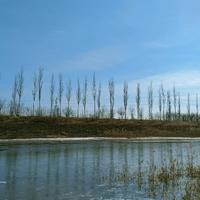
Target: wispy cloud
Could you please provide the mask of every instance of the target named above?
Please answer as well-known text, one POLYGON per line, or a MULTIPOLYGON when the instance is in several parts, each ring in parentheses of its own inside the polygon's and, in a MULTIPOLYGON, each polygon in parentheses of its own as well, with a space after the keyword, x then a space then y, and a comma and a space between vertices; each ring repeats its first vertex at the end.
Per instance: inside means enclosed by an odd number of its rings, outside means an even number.
MULTIPOLYGON (((181 98, 181 103, 183 107, 183 111, 186 107, 187 103, 187 94, 190 93, 191 101, 191 105, 192 109, 195 108, 195 104, 196 94, 200 94, 200 70, 181 70, 183 71, 172 72, 160 74, 155 75, 146 77, 140 79, 132 80, 129 81, 129 104, 135 106, 135 102, 136 88, 137 83, 140 83, 141 89, 141 91, 142 105, 146 112, 147 108, 147 96, 148 92, 147 91, 149 86, 152 80, 154 92, 154 110, 159 109, 156 105, 158 101, 158 87, 159 89, 161 83, 163 83, 166 92, 168 90, 172 91, 174 84, 178 93, 179 92, 180 92, 181 98)), ((116 84, 115 92, 116 96, 116 107, 122 106, 123 88, 123 83, 118 83, 120 84, 116 84)))
POLYGON ((160 74, 155 75, 143 78, 143 79, 136 80, 132 81, 132 84, 139 82, 143 85, 147 85, 148 83, 152 81, 154 84, 155 85, 160 85, 160 83, 163 83, 167 87, 169 88, 173 86, 174 85, 176 85, 176 87, 183 88, 183 87, 186 88, 195 87, 200 85, 200 70, 184 70, 182 71, 172 72, 160 74))
POLYGON ((73 68, 80 69, 99 70, 106 68, 115 67, 119 66, 119 64, 123 63, 129 57, 127 53, 125 53, 124 49, 126 49, 122 46, 117 46, 119 47, 107 47, 96 49, 91 50, 87 52, 80 54, 69 61, 68 61, 67 65, 71 66, 73 68))
POLYGON ((61 29, 57 29, 53 31, 55 32, 54 33, 59 35, 60 34, 64 34, 65 32, 65 30, 61 29))
POLYGON ((163 41, 156 40, 154 41, 149 41, 142 43, 142 44, 141 46, 145 48, 152 49, 165 49, 174 47, 175 46, 174 42, 172 45, 172 43, 163 41))
MULTIPOLYGON (((154 90, 156 90, 157 91, 161 83, 163 84, 166 90, 172 90, 173 86, 176 86, 177 90, 186 94, 187 92, 191 92, 191 95, 195 95, 199 91, 200 83, 200 70, 181 70, 183 71, 172 72, 160 74, 156 74, 156 75, 146 77, 139 79, 129 81, 129 91, 132 91, 133 96, 136 90, 136 83, 140 83, 142 91, 145 96, 147 95, 147 90, 151 81, 153 84, 154 90)), ((121 95, 122 93, 123 84, 121 83, 116 85, 116 94, 117 94, 121 95)))

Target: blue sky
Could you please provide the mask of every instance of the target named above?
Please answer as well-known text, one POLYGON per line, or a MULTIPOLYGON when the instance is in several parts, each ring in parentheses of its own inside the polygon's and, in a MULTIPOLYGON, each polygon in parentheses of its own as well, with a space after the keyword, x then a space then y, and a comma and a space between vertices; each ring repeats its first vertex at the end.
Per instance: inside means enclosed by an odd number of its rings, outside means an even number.
POLYGON ((200 85, 200 16, 199 12, 200 8, 200 0, 170 0, 166 1, 160 0, 103 0, 99 1, 95 0, 61 0, 57 1, 49 0, 0 0, 0 92, 0 96, 7 98, 10 96, 12 84, 15 74, 23 67, 25 75, 25 81, 26 85, 24 101, 31 102, 31 82, 33 74, 41 65, 44 69, 45 73, 45 91, 48 91, 48 83, 51 73, 58 75, 61 71, 66 81, 69 77, 75 82, 78 77, 83 78, 86 76, 91 79, 92 72, 96 72, 98 79, 105 83, 110 78, 114 78, 118 89, 125 79, 130 83, 130 90, 135 90, 135 83, 138 82, 145 88, 148 81, 152 80, 155 85, 164 80, 166 87, 171 87, 172 84, 176 84, 178 88, 183 94, 192 91, 195 95, 200 85))

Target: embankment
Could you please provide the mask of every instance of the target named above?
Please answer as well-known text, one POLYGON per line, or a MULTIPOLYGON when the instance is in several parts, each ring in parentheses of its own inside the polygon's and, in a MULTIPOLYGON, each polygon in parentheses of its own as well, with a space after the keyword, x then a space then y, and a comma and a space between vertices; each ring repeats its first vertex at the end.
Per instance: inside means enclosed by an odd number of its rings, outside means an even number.
POLYGON ((0 116, 0 139, 7 139, 30 138, 59 138, 82 137, 98 137, 129 138, 152 137, 200 137, 200 122, 192 122, 170 121, 172 122, 153 120, 139 120, 99 119, 90 119, 92 118, 85 119, 69 118, 35 117, 18 117, 0 116))

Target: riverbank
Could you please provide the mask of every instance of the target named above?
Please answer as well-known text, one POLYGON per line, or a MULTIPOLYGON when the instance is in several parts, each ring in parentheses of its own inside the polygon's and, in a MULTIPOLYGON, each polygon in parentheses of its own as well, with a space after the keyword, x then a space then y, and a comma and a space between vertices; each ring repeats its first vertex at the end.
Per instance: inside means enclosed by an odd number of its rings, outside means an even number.
POLYGON ((108 138, 102 137, 89 137, 85 138, 38 138, 18 139, 0 139, 0 145, 15 144, 53 144, 62 143, 60 144, 67 143, 75 143, 91 141, 95 142, 96 141, 102 141, 125 142, 137 142, 147 143, 145 142, 151 143, 149 142, 155 143, 159 142, 160 143, 167 143, 174 142, 178 143, 195 142, 200 142, 200 137, 196 138, 186 137, 150 137, 130 138, 112 138, 106 137, 108 138))
POLYGON ((121 138, 153 138, 157 137, 162 138, 166 137, 191 138, 200 138, 200 122, 193 122, 171 121, 171 122, 155 120, 135 120, 103 119, 79 118, 81 119, 73 118, 66 118, 62 117, 58 118, 44 117, 18 117, 0 116, 0 139, 14 139, 47 138, 66 138, 121 138))

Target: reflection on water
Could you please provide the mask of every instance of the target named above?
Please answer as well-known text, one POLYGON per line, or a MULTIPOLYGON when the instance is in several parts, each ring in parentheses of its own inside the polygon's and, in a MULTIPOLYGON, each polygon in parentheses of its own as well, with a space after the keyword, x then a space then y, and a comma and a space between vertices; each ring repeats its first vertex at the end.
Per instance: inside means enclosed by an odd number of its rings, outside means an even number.
POLYGON ((164 199, 166 193, 170 193, 166 199, 172 199, 176 195, 177 200, 181 195, 181 189, 175 182, 168 186, 164 185, 159 186, 160 193, 156 196, 155 185, 149 178, 148 175, 154 173, 155 168, 166 167, 176 159, 180 167, 190 163, 194 165, 200 164, 200 142, 184 143, 154 143, 110 142, 82 142, 74 144, 26 145, 0 146, 0 161, 0 199, 20 199, 18 200, 39 199, 57 200, 64 199, 159 199, 164 199), (121 173, 125 174, 137 174, 136 178, 128 181, 116 181, 117 174, 121 173))

